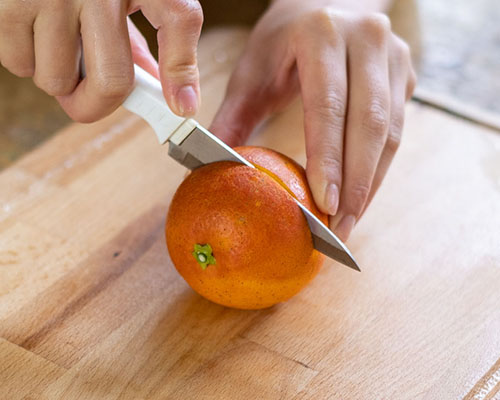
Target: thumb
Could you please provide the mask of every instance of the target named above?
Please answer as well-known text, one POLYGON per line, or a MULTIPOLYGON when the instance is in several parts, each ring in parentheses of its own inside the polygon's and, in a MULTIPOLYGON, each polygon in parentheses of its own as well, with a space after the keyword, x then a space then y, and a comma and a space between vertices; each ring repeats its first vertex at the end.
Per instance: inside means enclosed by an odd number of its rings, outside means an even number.
POLYGON ((178 115, 186 117, 196 114, 200 103, 199 73, 197 63, 197 47, 203 21, 203 14, 199 0, 154 0, 142 1, 134 0, 130 3, 132 9, 139 9, 150 23, 158 29, 157 34, 160 78, 165 98, 172 111, 178 115))
POLYGON ((241 68, 238 67, 233 74, 228 85, 224 99, 210 127, 210 131, 212 132, 227 144, 233 147, 244 144, 257 124, 262 120, 267 113, 267 106, 262 94, 264 92, 256 84, 244 78, 241 68))

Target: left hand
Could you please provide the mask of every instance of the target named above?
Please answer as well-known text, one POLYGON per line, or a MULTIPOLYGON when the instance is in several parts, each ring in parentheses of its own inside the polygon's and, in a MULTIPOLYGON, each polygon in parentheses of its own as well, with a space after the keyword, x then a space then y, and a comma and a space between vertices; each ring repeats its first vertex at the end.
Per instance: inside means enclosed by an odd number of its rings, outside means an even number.
POLYGON ((330 215, 330 227, 343 241, 347 238, 381 183, 400 141, 404 116, 404 104, 411 96, 415 83, 408 45, 391 32, 389 19, 384 14, 355 10, 348 10, 343 6, 336 7, 335 0, 276 0, 254 29, 247 46, 230 80, 225 99, 210 129, 230 145, 241 145, 260 121, 271 113, 282 109, 300 92, 303 99, 307 162, 306 171, 315 202, 322 211, 330 215))

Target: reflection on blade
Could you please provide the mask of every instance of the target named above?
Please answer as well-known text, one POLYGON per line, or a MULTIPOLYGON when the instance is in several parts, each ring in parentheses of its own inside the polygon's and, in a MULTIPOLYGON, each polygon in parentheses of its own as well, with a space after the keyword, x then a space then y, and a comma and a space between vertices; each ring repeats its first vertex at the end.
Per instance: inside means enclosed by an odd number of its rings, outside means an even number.
POLYGON ((182 150, 181 147, 176 145, 169 141, 169 148, 168 152, 170 156, 181 164, 185 167, 191 170, 195 170, 194 169, 204 165, 202 162, 190 154, 182 150))
MULTIPOLYGON (((233 161, 241 163, 253 168, 255 167, 231 148, 205 129, 198 125, 180 141, 175 144, 169 140, 169 155, 177 161, 187 168, 192 170, 206 164, 221 161, 233 161)), ((310 228, 313 240, 314 248, 329 257, 355 270, 360 271, 359 267, 347 248, 319 219, 297 200, 294 199, 303 212, 310 228)))
POLYGON ((348 249, 342 250, 337 248, 333 246, 329 243, 317 236, 313 235, 314 248, 320 252, 337 261, 357 271, 361 271, 355 260, 350 253, 348 249))
POLYGON ((200 166, 214 162, 223 161, 235 161, 252 167, 254 166, 218 138, 199 125, 179 144, 175 144, 169 140, 169 155, 183 165, 191 170, 200 166))
POLYGON ((311 212, 301 203, 297 199, 296 202, 302 210, 306 218, 312 234, 313 240, 314 248, 329 257, 355 270, 360 271, 360 270, 355 260, 345 245, 324 224, 311 212))

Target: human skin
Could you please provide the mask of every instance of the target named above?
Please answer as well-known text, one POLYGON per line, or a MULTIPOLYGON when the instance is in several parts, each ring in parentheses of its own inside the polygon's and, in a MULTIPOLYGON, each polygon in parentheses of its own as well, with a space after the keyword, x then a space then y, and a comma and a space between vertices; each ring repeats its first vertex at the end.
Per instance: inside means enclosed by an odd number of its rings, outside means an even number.
POLYGON ((121 104, 131 90, 134 78, 133 61, 161 79, 164 94, 169 106, 178 114, 187 116, 196 113, 199 101, 199 78, 196 56, 196 50, 203 20, 201 6, 197 0, 28 0, 1 0, 0 5, 0 61, 5 68, 19 77, 33 77, 35 84, 50 95, 55 96, 70 118, 80 122, 93 122, 109 114, 121 104), (159 67, 149 51, 145 39, 126 17, 139 9, 154 27, 158 28, 159 67), (87 77, 80 81, 80 55, 83 49, 87 77))
MULTIPOLYGON (((242 145, 257 124, 272 113, 281 110, 299 94, 303 100, 308 180, 317 206, 329 216, 329 226, 345 241, 382 182, 401 140, 405 102, 412 94, 416 82, 408 46, 391 31, 390 22, 383 13, 389 5, 389 0, 275 0, 253 29, 248 44, 233 73, 223 102, 210 129, 230 145, 242 145)), ((26 0, 1 0, 0 5, 0 62, 15 75, 32 78, 39 87, 57 98, 64 110, 76 121, 91 122, 106 116, 117 108, 130 92, 133 81, 133 61, 160 79, 167 104, 179 115, 190 116, 196 113, 200 101, 199 78, 196 56, 196 49, 203 20, 200 4, 195 0, 73 0, 26 0), (139 9, 158 31, 159 66, 151 55, 142 35, 126 16, 139 9), (79 63, 83 45, 87 78, 80 80, 79 63)))
POLYGON ((400 142, 403 125, 405 101, 411 97, 415 84, 415 78, 408 46, 392 32, 389 19, 382 13, 390 4, 386 0, 308 0, 275 0, 253 30, 246 49, 230 79, 225 99, 211 127, 214 132, 231 145, 238 145, 244 142, 255 126, 266 116, 283 108, 298 94, 302 95, 307 162, 307 177, 316 203, 321 210, 330 216, 330 227, 341 239, 346 240, 382 182, 400 142))

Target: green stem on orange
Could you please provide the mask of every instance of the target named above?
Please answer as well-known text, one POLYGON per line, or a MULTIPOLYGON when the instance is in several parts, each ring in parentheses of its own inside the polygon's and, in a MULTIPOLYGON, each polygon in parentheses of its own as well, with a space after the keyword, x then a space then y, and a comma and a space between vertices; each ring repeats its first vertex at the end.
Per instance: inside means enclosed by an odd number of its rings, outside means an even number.
POLYGON ((208 265, 215 265, 216 261, 212 253, 212 248, 208 243, 204 245, 196 244, 194 246, 194 250, 192 253, 196 260, 204 271, 208 265))

